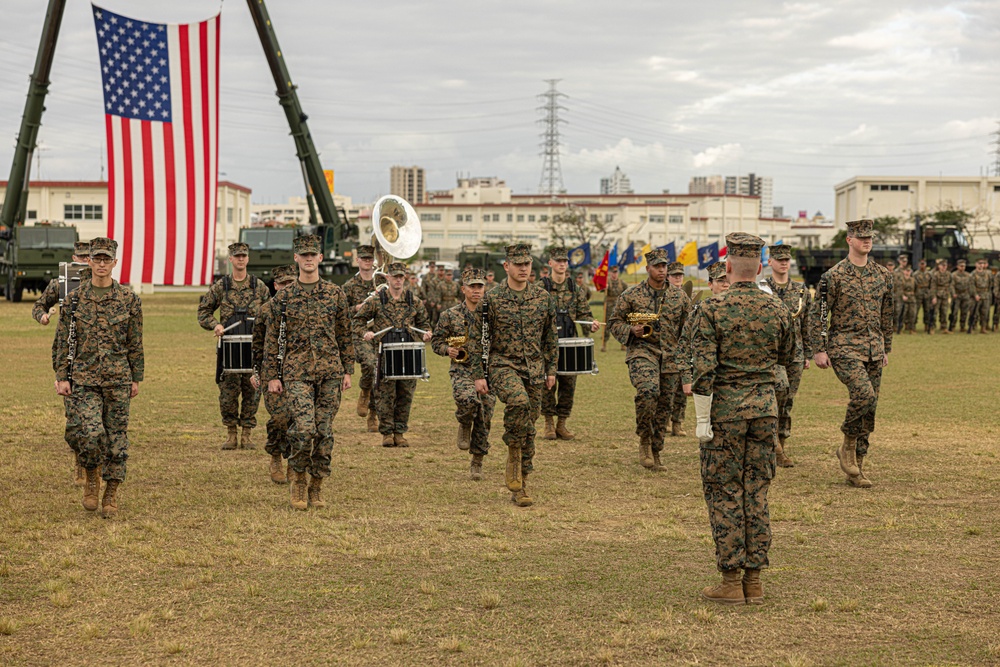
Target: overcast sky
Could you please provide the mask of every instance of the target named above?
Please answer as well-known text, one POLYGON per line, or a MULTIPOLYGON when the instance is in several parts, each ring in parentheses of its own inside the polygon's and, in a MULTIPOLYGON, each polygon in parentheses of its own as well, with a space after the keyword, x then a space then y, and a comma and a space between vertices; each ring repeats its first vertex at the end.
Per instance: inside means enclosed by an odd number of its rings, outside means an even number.
MULTIPOLYGON (((337 191, 365 203, 388 191, 391 164, 423 165, 429 189, 453 188, 457 174, 503 177, 516 193, 537 192, 542 175, 540 107, 546 79, 561 79, 561 165, 565 186, 570 193, 597 193, 600 180, 620 165, 638 193, 685 192, 691 175, 755 173, 774 177, 774 203, 791 215, 801 209, 833 215, 833 185, 856 174, 980 175, 993 164, 1000 99, 1000 3, 993 1, 919 2, 825 0, 821 2, 715 2, 510 0, 500 3, 433 1, 307 2, 303 0, 271 0, 269 11, 325 168, 335 168, 337 191)), ((230 0, 222 6, 220 170, 223 178, 251 187, 256 202, 277 202, 304 192, 293 145, 246 4, 230 0)), ((104 128, 96 38, 88 2, 68 1, 40 135, 42 179, 100 179, 104 128)), ((0 179, 6 177, 44 17, 43 1, 0 0, 6 27, 0 59, 0 81, 6 102, 0 109, 0 179)), ((220 10, 215 0, 104 0, 100 6, 146 21, 197 22, 220 10)))

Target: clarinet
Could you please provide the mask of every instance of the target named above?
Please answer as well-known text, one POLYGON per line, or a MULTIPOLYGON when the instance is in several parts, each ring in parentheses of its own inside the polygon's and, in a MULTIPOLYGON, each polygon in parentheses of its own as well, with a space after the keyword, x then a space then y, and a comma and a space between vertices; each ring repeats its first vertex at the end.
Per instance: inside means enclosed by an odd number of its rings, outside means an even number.
POLYGON ((819 325, 820 329, 820 337, 825 340, 828 336, 827 325, 828 305, 827 301, 828 289, 828 285, 827 278, 823 277, 820 281, 819 287, 820 309, 819 325))
POLYGON ((483 378, 487 378, 490 343, 490 331, 488 314, 489 308, 488 300, 484 299, 481 305, 482 311, 482 335, 481 339, 482 351, 483 378))
POLYGON ((286 303, 282 303, 278 337, 278 350, 276 355, 278 380, 283 382, 283 365, 286 349, 286 315, 285 311, 286 303))
POLYGON ((68 348, 67 355, 68 368, 67 375, 67 380, 72 387, 73 373, 73 367, 76 349, 76 327, 75 318, 71 310, 70 324, 69 322, 67 341, 68 348))

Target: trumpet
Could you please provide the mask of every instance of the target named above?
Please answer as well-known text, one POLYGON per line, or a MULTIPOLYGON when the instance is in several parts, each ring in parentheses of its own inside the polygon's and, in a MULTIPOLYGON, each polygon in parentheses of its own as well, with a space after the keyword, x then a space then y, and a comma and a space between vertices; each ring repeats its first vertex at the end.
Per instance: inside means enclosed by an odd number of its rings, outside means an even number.
POLYGON ((659 319, 659 315, 655 313, 630 313, 627 317, 628 323, 632 326, 642 324, 642 331, 641 338, 647 338, 652 335, 653 331, 652 323, 659 319))
POLYGON ((448 347, 460 348, 458 354, 453 360, 457 363, 467 363, 469 359, 469 352, 463 347, 468 341, 468 336, 463 335, 461 336, 447 337, 447 343, 448 347))

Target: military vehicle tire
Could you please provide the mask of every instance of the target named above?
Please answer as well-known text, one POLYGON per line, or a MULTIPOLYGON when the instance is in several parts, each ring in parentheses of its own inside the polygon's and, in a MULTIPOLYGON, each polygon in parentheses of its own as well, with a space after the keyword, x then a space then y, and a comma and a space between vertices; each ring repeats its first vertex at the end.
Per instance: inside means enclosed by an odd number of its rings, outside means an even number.
POLYGON ((6 292, 8 299, 16 303, 22 302, 23 288, 13 277, 9 275, 8 278, 6 292))

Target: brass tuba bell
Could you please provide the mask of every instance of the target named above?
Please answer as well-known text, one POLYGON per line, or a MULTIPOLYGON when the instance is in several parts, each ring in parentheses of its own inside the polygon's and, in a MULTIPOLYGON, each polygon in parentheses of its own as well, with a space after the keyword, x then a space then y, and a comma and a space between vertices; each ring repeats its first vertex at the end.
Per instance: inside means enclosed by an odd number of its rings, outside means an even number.
POLYGON ((658 314, 654 313, 632 313, 628 314, 627 319, 628 323, 632 326, 639 324, 643 325, 641 338, 647 338, 652 335, 653 331, 652 322, 658 321, 659 317, 658 314))

